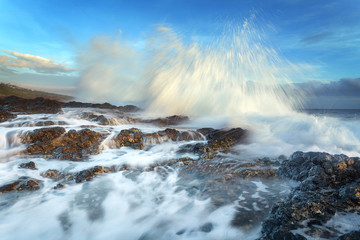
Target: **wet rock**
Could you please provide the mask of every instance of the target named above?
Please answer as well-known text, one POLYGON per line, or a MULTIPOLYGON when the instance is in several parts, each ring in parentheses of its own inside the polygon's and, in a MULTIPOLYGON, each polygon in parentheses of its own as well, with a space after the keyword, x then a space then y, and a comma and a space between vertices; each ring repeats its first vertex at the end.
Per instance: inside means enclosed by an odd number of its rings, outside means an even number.
MULTIPOLYGON (((324 224, 333 217, 336 212, 345 212, 351 210, 360 213, 360 158, 350 158, 344 155, 332 155, 325 153, 308 152, 310 153, 296 152, 289 159, 282 162, 278 172, 279 176, 292 179, 300 182, 299 186, 293 189, 288 198, 283 202, 279 202, 272 208, 270 216, 263 224, 262 232, 265 239, 298 239, 299 237, 289 231, 304 227, 302 225, 305 220, 312 219, 319 225, 324 224)), ((311 234, 320 232, 315 230, 306 232, 312 237, 311 234)))
POLYGON ((114 171, 110 168, 101 166, 96 166, 92 168, 78 172, 80 173, 75 174, 75 179, 76 183, 79 183, 93 180, 93 178, 97 175, 101 175, 105 173, 109 173, 114 171))
POLYGON ((26 144, 29 143, 44 143, 49 142, 59 137, 65 133, 65 128, 61 127, 53 127, 51 128, 45 128, 37 129, 31 132, 28 132, 23 139, 22 142, 26 144))
POLYGON ((89 103, 85 103, 73 101, 71 101, 62 104, 62 107, 73 108, 94 108, 105 109, 118 110, 122 112, 136 112, 141 110, 141 109, 133 105, 117 106, 107 103, 97 104, 89 103))
POLYGON ((38 121, 40 122, 36 122, 35 125, 36 126, 49 126, 54 125, 56 124, 52 121, 38 121))
POLYGON ((116 147, 118 148, 126 146, 126 147, 130 147, 136 149, 142 149, 144 148, 143 141, 144 135, 139 129, 135 128, 133 128, 126 130, 122 130, 118 135, 113 138, 116 147))
POLYGON ((49 157, 60 159, 64 159, 76 161, 85 159, 90 155, 99 153, 99 146, 104 136, 97 132, 92 131, 88 129, 83 129, 78 131, 74 130, 71 130, 64 134, 65 129, 61 127, 56 127, 52 128, 46 128, 34 130, 33 132, 27 133, 22 142, 29 144, 25 152, 26 154, 37 155, 45 155, 49 157))
POLYGON ((195 160, 189 157, 185 157, 183 158, 179 158, 178 163, 179 161, 180 165, 191 165, 193 164, 195 160))
POLYGON ((356 240, 360 239, 360 231, 350 231, 352 232, 343 235, 338 238, 338 240, 356 240))
MULTIPOLYGON (((248 134, 246 130, 239 128, 235 128, 228 130, 224 130, 224 129, 208 131, 205 135, 208 140, 208 144, 210 148, 217 149, 226 149, 240 143, 244 142, 245 138, 248 134)), ((200 129, 200 132, 204 132, 204 129, 200 129)))
POLYGON ((61 179, 65 177, 65 174, 55 169, 50 169, 41 174, 44 177, 52 179, 57 180, 61 179))
POLYGON ((55 100, 43 99, 45 98, 40 97, 32 99, 26 99, 14 96, 11 96, 3 98, 0 99, 0 103, 1 109, 5 111, 18 112, 32 114, 48 113, 53 114, 60 112, 61 112, 61 108, 62 104, 59 102, 55 100))
POLYGON ((274 169, 246 169, 241 171, 237 173, 236 174, 236 175, 244 178, 253 178, 257 177, 260 178, 264 178, 277 177, 277 171, 274 169))
POLYGON ((140 122, 153 124, 161 126, 166 126, 177 125, 185 122, 189 120, 190 119, 186 116, 178 115, 172 115, 174 116, 169 116, 165 118, 160 118, 148 120, 140 120, 142 121, 140 122))
POLYGON ((83 119, 86 119, 92 121, 97 122, 101 125, 114 125, 117 123, 113 121, 112 120, 107 118, 103 115, 99 115, 87 112, 86 112, 81 115, 82 120, 83 119))
POLYGON ((66 187, 66 185, 62 183, 58 183, 54 188, 55 190, 62 189, 66 187))
POLYGON ((200 227, 200 231, 205 232, 207 233, 212 231, 213 227, 213 224, 209 222, 210 223, 206 223, 204 224, 200 227))
POLYGON ((3 122, 5 122, 9 120, 13 119, 17 117, 17 115, 10 113, 6 111, 0 110, 0 123, 3 122))
POLYGON ((41 181, 33 178, 27 177, 20 177, 19 179, 11 183, 1 186, 0 187, 0 194, 1 194, 14 191, 23 191, 25 190, 32 191, 40 189, 41 185, 41 181))
POLYGON ((87 129, 83 129, 78 131, 74 130, 69 131, 62 137, 52 143, 57 145, 53 151, 52 156, 59 159, 67 159, 75 161, 78 160, 82 160, 86 158, 90 155, 99 154, 99 146, 104 136, 97 132, 87 129))
POLYGON ((24 168, 33 170, 37 170, 36 165, 33 161, 29 161, 31 162, 25 163, 20 164, 19 168, 24 168))
POLYGON ((169 139, 173 141, 188 141, 199 140, 203 140, 203 136, 200 134, 194 131, 181 131, 181 132, 175 129, 168 128, 163 131, 160 131, 157 133, 161 136, 165 136, 169 139))

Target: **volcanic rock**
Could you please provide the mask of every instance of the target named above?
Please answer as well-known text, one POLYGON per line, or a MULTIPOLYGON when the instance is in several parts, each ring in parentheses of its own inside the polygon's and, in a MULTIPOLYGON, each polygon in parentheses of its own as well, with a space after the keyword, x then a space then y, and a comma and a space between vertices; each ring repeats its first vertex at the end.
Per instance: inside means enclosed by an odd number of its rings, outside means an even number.
MULTIPOLYGON (((278 172, 279 176, 292 179, 300 182, 299 186, 293 189, 286 201, 277 203, 272 209, 269 218, 263 223, 262 234, 265 239, 306 239, 303 237, 290 231, 303 227, 304 221, 310 219, 314 220, 307 223, 307 228, 314 228, 312 222, 316 222, 316 225, 324 224, 333 217, 336 212, 344 212, 351 210, 360 213, 360 158, 351 158, 344 155, 332 155, 325 153, 319 153, 311 152, 307 153, 299 152, 295 152, 289 159, 282 162, 278 172)), ((332 234, 323 229, 315 230, 316 236, 320 234, 332 234)))

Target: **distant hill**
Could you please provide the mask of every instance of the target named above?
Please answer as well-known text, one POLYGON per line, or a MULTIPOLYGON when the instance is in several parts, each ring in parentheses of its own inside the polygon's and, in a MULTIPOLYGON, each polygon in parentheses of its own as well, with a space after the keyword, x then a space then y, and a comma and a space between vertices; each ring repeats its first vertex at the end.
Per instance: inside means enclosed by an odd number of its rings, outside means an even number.
POLYGON ((30 99, 38 97, 42 97, 45 98, 65 102, 63 101, 68 101, 73 99, 73 97, 65 95, 58 94, 39 91, 34 90, 20 87, 7 83, 0 83, 0 98, 13 95, 18 97, 30 99))

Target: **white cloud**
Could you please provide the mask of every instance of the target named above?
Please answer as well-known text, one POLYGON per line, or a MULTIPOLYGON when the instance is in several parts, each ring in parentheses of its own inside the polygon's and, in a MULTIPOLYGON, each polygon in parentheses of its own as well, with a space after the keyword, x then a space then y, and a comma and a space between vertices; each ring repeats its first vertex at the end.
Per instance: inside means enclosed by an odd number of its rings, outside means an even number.
POLYGON ((21 68, 25 68, 30 69, 38 73, 47 73, 52 74, 63 73, 67 73, 75 71, 75 68, 67 67, 63 64, 58 63, 51 59, 43 58, 45 57, 36 56, 29 54, 24 54, 7 50, 3 50, 10 56, 4 55, 0 55, 0 69, 4 71, 12 71, 12 69, 21 68))

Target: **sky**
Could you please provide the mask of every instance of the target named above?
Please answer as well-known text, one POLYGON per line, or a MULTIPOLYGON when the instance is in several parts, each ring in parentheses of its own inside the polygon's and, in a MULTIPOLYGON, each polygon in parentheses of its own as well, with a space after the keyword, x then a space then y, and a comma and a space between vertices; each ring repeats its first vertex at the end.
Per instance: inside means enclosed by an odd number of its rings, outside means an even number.
MULTIPOLYGON (((171 28, 181 36, 185 42, 197 42, 205 44, 223 33, 224 26, 240 24, 251 16, 256 15, 256 24, 262 28, 266 39, 281 57, 296 65, 306 66, 310 73, 292 80, 305 88, 316 85, 317 93, 334 97, 334 89, 329 95, 325 89, 338 87, 339 94, 346 92, 342 86, 351 82, 353 87, 360 89, 360 0, 354 0, 236 0, 181 0, 133 1, 55 0, 51 1, 27 0, 0 0, 0 81, 14 83, 62 92, 71 91, 78 83, 81 71, 79 64, 79 52, 96 36, 106 36, 112 39, 121 38, 131 43, 134 48, 144 48, 144 41, 157 25, 171 28)), ((351 91, 352 105, 360 103, 359 91, 351 91)))

